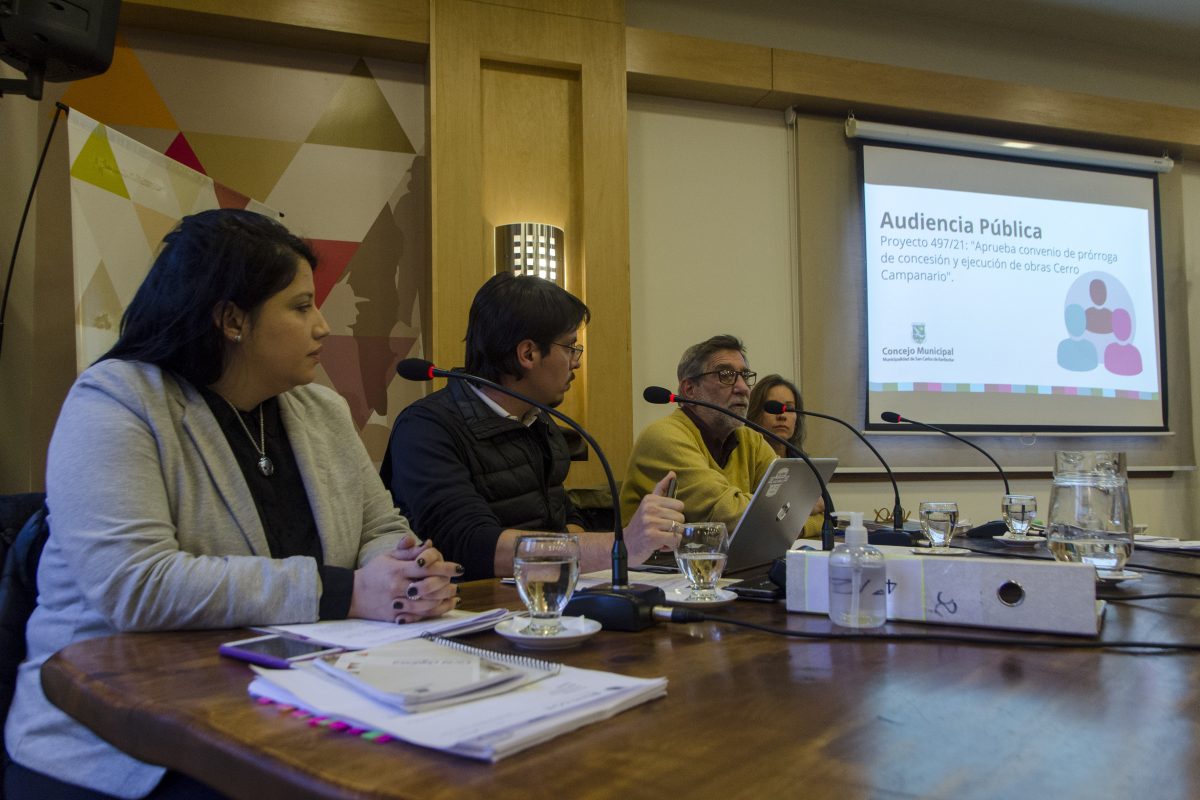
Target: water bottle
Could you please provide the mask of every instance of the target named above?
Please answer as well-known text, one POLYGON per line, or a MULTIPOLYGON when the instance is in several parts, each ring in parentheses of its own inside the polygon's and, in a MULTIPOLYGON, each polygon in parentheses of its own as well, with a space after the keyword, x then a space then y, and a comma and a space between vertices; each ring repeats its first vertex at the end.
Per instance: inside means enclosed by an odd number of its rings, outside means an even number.
POLYGON ((886 571, 883 552, 868 544, 868 534, 862 523, 862 512, 835 512, 837 517, 848 516, 850 520, 843 543, 836 546, 829 555, 829 618, 837 625, 850 628, 873 628, 882 625, 887 619, 886 598, 886 571))

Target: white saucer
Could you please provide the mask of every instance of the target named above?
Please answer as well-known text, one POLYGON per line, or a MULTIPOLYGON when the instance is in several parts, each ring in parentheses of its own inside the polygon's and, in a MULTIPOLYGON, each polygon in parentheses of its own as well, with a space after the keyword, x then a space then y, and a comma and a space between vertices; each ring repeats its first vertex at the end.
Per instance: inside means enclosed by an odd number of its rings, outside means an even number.
POLYGON ((935 550, 928 548, 915 547, 909 550, 914 554, 925 556, 937 556, 964 555, 972 553, 970 549, 950 547, 939 550, 935 550))
POLYGON ((666 601, 670 605, 693 608, 712 608, 727 605, 737 599, 737 594, 731 591, 720 589, 715 589, 717 596, 714 600, 688 600, 687 598, 693 590, 685 586, 672 588, 666 592, 666 601))
POLYGON ((1103 583, 1119 583, 1125 581, 1130 581, 1141 580, 1142 574, 1131 570, 1124 569, 1120 571, 1097 570, 1097 581, 1103 583))
POLYGON ((531 635, 524 632, 529 623, 528 614, 521 614, 501 621, 495 627, 495 631, 518 647, 528 649, 549 650, 566 649, 577 645, 601 629, 601 623, 581 616, 575 617, 563 616, 561 620, 564 629, 554 636, 531 635))
POLYGON ((1018 536, 1016 535, 1006 534, 991 537, 995 540, 1010 546, 1033 546, 1046 540, 1044 536, 1028 535, 1018 536))

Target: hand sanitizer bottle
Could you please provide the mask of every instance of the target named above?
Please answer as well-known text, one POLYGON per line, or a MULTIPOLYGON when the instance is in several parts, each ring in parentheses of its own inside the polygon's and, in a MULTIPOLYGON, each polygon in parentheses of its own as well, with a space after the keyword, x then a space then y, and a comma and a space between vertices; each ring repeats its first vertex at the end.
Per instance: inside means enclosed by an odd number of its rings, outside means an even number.
POLYGON ((843 543, 836 546, 829 555, 829 617, 836 625, 852 628, 873 628, 882 625, 887 620, 886 603, 886 571, 883 552, 868 544, 867 530, 862 526, 862 512, 836 512, 837 517, 849 516, 850 520, 843 543))

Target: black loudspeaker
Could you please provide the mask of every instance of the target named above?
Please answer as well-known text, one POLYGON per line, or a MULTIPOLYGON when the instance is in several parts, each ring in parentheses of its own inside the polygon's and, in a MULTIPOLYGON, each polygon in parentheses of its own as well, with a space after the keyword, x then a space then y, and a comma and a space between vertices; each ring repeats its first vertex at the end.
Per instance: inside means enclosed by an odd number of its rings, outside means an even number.
POLYGON ((0 0, 0 60, 21 71, 26 77, 26 81, 0 80, 0 93, 16 92, 41 100, 43 81, 66 82, 105 73, 111 63, 121 0, 0 0))

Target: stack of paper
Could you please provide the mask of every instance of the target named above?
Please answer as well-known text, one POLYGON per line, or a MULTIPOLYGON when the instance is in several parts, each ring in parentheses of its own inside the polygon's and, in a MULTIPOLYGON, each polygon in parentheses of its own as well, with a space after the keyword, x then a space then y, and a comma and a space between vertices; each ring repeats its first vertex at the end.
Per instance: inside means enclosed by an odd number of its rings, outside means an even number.
POLYGON ((1182 540, 1174 538, 1144 535, 1135 535, 1135 549, 1174 550, 1200 550, 1200 540, 1182 540))
POLYGON ((285 670, 253 668, 258 675, 250 685, 250 694, 342 720, 360 727, 382 731, 410 743, 473 758, 492 762, 593 722, 606 719, 646 701, 666 695, 666 678, 642 679, 605 672, 562 666, 557 673, 504 693, 421 712, 406 713, 368 696, 311 664, 304 668, 285 670))

